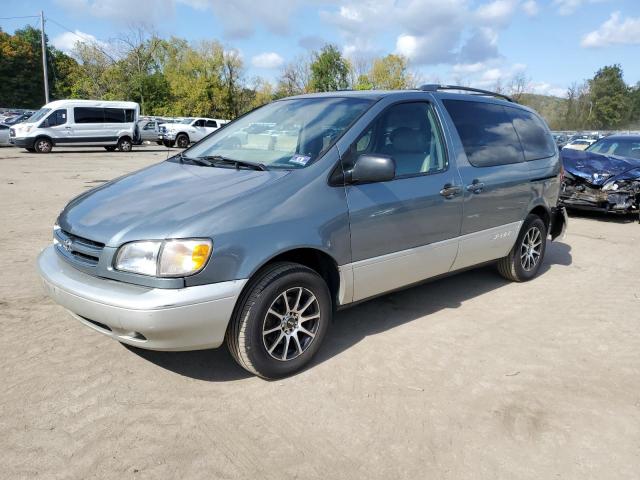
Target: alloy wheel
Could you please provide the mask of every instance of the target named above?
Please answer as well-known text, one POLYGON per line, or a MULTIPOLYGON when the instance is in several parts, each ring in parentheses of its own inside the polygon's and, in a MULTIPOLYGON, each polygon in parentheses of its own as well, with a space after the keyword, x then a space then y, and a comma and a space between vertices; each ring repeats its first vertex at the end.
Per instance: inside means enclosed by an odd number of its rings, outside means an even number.
POLYGON ((532 226, 527 232, 523 238, 520 250, 520 258, 522 267, 526 271, 531 271, 536 267, 541 257, 542 241, 542 234, 540 230, 537 226, 532 226))
POLYGON ((316 296, 309 290, 303 287, 294 287, 286 290, 278 295, 269 308, 264 318, 262 333, 264 347, 272 358, 282 361, 288 361, 296 358, 307 350, 313 341, 320 325, 320 307, 316 296))

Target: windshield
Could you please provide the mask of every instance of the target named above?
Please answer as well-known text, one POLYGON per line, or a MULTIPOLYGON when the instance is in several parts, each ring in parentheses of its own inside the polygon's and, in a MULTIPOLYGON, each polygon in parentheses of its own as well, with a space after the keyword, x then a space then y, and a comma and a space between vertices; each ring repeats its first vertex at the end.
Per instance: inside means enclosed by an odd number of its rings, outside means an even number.
POLYGON ((193 120, 193 118, 186 118, 181 120, 177 123, 184 124, 190 124, 193 120))
POLYGON ((262 164, 269 168, 303 168, 314 161, 330 147, 342 134, 374 101, 368 99, 354 98, 324 97, 322 98, 305 98, 277 101, 262 107, 234 121, 188 150, 185 155, 192 158, 220 156, 228 159, 262 164))
POLYGON ((625 157, 640 158, 640 139, 636 138, 604 138, 593 144, 585 150, 596 153, 621 156, 625 157))
POLYGON ((29 118, 29 123, 37 122, 38 121, 45 117, 51 110, 50 108, 43 108, 39 110, 34 114, 34 115, 29 118))

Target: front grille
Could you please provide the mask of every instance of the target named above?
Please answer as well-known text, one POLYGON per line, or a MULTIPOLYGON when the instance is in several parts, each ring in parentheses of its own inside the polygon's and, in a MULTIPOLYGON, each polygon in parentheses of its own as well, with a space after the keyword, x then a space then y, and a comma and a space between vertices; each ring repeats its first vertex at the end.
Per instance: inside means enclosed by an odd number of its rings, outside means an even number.
POLYGON ((71 261, 85 266, 94 267, 98 265, 101 254, 105 244, 72 234, 61 229, 57 229, 54 234, 57 242, 56 246, 59 254, 71 261))

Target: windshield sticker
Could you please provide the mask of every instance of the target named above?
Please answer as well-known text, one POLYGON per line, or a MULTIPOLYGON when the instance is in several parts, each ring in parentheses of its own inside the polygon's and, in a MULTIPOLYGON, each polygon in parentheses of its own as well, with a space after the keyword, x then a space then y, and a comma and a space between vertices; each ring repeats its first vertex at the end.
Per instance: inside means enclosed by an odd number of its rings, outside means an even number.
POLYGON ((295 154, 289 161, 289 163, 292 163, 297 164, 302 166, 306 166, 306 164, 310 161, 311 157, 306 155, 295 154))

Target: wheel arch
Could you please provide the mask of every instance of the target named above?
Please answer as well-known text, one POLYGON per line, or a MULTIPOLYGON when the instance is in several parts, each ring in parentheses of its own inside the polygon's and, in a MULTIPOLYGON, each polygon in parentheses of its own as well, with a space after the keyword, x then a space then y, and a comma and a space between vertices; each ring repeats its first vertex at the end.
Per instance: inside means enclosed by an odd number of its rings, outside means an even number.
POLYGON ((550 226, 551 218, 551 214, 550 210, 547 206, 542 204, 539 204, 534 206, 530 209, 528 213, 535 215, 541 218, 545 225, 548 231, 550 226))
POLYGON ((334 258, 328 253, 316 247, 295 247, 277 253, 260 264, 251 274, 247 283, 244 288, 245 290, 252 287, 252 280, 256 278, 265 268, 274 263, 281 262, 291 262, 303 265, 318 273, 325 281, 330 292, 332 302, 334 309, 339 305, 340 279, 340 273, 338 264, 334 258))

